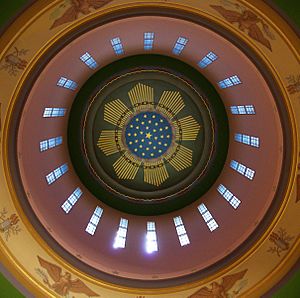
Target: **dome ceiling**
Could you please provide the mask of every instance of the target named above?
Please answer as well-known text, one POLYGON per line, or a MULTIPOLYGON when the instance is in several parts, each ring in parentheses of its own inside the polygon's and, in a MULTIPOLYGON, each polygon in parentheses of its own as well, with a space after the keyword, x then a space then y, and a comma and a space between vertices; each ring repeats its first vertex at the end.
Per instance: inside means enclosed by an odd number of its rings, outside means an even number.
MULTIPOLYGON (((210 14, 191 11, 186 7, 168 5, 154 6, 135 4, 131 6, 108 6, 73 24, 64 31, 58 31, 66 19, 56 19, 49 30, 58 34, 36 59, 32 61, 14 97, 13 114, 8 114, 4 135, 4 158, 11 190, 19 198, 14 201, 26 225, 34 228, 35 237, 60 263, 90 282, 89 289, 98 290, 103 285, 140 292, 143 288, 149 294, 157 294, 160 289, 167 295, 177 287, 187 290, 191 286, 201 285, 225 272, 238 282, 249 276, 251 266, 244 263, 251 254, 257 255, 262 241, 273 243, 276 249, 280 249, 279 238, 288 245, 295 233, 270 231, 275 225, 290 199, 295 159, 295 126, 288 98, 265 53, 273 53, 272 31, 249 10, 248 17, 255 23, 262 22, 264 32, 258 23, 254 40, 238 32, 226 23, 233 14, 229 2, 225 6, 206 3, 210 14)), ((41 252, 36 252, 36 272, 48 271, 55 262, 41 252)), ((76 10, 76 16, 89 13, 72 4, 68 10, 76 10)), ((27 52, 16 49, 15 60, 27 52)), ((254 27, 244 25, 249 33, 254 27)), ((243 22, 235 15, 234 22, 243 22)), ((6 58, 6 63, 12 63, 12 58, 6 58)), ((87 4, 91 10, 97 6, 87 4)), ((11 68, 18 73, 19 68, 11 68)))

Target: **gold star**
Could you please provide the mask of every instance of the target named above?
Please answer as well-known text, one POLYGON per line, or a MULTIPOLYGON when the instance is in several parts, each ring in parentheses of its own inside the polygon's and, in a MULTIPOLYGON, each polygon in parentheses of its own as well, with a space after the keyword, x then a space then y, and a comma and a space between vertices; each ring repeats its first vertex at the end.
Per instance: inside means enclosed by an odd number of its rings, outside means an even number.
POLYGON ((149 139, 151 139, 152 135, 150 132, 146 134, 146 138, 149 139))
POLYGON ((148 115, 144 114, 144 118, 147 118, 147 116, 148 115))

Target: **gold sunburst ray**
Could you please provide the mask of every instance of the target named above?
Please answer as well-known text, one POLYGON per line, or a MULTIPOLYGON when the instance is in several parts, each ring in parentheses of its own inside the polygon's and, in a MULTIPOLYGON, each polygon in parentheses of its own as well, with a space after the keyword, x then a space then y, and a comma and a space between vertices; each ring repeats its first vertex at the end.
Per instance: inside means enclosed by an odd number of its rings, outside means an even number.
POLYGON ((141 165, 141 161, 136 160, 131 154, 125 151, 123 155, 119 157, 117 161, 113 164, 114 169, 119 179, 122 179, 127 180, 125 179, 131 180, 135 179, 135 177, 141 165))
POLYGON ((176 169, 174 170, 180 171, 191 166, 192 166, 192 156, 193 154, 192 150, 182 145, 178 145, 174 150, 167 155, 165 159, 176 169))
POLYGON ((104 119, 105 121, 110 123, 121 128, 125 125, 124 124, 127 120, 132 114, 132 111, 119 99, 117 99, 105 104, 104 109, 104 119))
POLYGON ((121 140, 122 135, 122 131, 120 130, 115 131, 113 130, 102 130, 101 133, 97 143, 97 145, 102 151, 106 156, 108 156, 124 150, 124 147, 121 140))
POLYGON ((173 122, 174 128, 175 128, 176 136, 175 135, 176 140, 193 141, 197 138, 199 131, 201 127, 197 121, 190 115, 173 122), (181 132, 180 134, 180 130, 181 128, 181 132))
POLYGON ((139 83, 127 93, 129 97, 134 110, 138 111, 142 109, 149 109, 153 108, 154 102, 154 93, 153 88, 143 84, 139 83))
POLYGON ((169 178, 169 175, 165 166, 164 162, 161 160, 154 162, 149 162, 145 161, 144 164, 144 182, 157 186, 161 184, 169 178))
POLYGON ((185 106, 184 101, 180 93, 176 91, 164 91, 159 101, 157 108, 157 110, 165 114, 171 119, 175 117, 185 106))

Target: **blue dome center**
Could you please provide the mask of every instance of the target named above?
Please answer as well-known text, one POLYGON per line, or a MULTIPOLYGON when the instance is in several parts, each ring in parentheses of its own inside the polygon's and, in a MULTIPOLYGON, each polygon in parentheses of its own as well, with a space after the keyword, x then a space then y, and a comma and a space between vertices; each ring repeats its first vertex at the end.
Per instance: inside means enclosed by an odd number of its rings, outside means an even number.
POLYGON ((160 114, 156 112, 140 112, 131 119, 128 123, 125 130, 125 136, 126 144, 131 153, 142 159, 155 159, 161 157, 167 151, 170 146, 172 142, 172 128, 169 122, 165 117, 160 114))

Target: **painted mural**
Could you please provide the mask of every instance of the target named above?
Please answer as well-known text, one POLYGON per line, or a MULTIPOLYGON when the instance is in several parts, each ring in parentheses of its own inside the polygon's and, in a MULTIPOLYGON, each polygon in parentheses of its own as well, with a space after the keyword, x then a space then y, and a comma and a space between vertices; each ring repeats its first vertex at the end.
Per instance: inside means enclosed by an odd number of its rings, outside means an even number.
POLYGON ((1 63, 0 70, 4 70, 7 71, 10 76, 15 76, 21 71, 25 69, 28 63, 28 61, 22 57, 28 53, 28 49, 21 48, 23 49, 19 49, 16 47, 14 47, 14 50, 9 52, 4 58, 1 63))
POLYGON ((36 273, 41 277, 44 283, 51 289, 58 294, 64 297, 69 298, 73 297, 70 292, 84 294, 89 297, 101 297, 84 284, 81 280, 77 279, 72 279, 72 275, 68 272, 62 273, 62 268, 45 260, 38 256, 37 255, 39 262, 40 266, 46 270, 46 272, 39 268, 36 269, 36 273))
POLYGON ((279 257, 281 256, 282 252, 287 251, 290 247, 290 242, 295 238, 292 236, 288 235, 287 231, 283 228, 279 228, 278 232, 272 232, 272 233, 269 238, 269 241, 272 242, 272 246, 270 248, 269 246, 268 252, 275 254, 279 257))
POLYGON ((275 39, 274 35, 272 34, 268 25, 265 21, 252 11, 237 3, 233 3, 227 0, 226 1, 222 1, 223 6, 219 5, 210 5, 210 7, 217 11, 221 15, 229 22, 233 24, 237 24, 239 29, 244 32, 248 34, 249 37, 258 42, 272 51, 272 46, 270 41, 275 39), (234 9, 229 9, 225 8, 227 6, 234 9))
POLYGON ((18 234, 21 230, 21 229, 18 223, 19 221, 19 217, 14 213, 9 216, 7 211, 4 207, 2 211, 0 211, 0 233, 3 234, 6 241, 13 235, 18 235, 18 234))
POLYGON ((79 18, 80 15, 86 15, 90 13, 91 13, 91 9, 98 9, 112 1, 113 0, 69 0, 67 1, 66 1, 57 8, 55 9, 50 18, 54 16, 56 17, 50 28, 51 29, 53 29, 61 25, 74 21, 79 18), (62 15, 58 17, 55 16, 60 13, 61 10, 66 8, 67 7, 68 8, 64 11, 62 15))
POLYGON ((292 95, 300 92, 300 74, 296 75, 289 75, 286 79, 288 83, 287 87, 288 93, 292 95))
POLYGON ((232 298, 237 296, 240 292, 246 285, 248 281, 243 279, 248 270, 249 269, 244 270, 234 274, 224 276, 221 282, 213 282, 211 283, 209 288, 205 286, 201 288, 196 292, 188 297, 189 298, 205 298, 203 297, 212 298, 232 298), (240 281, 240 283, 237 282, 240 281))

